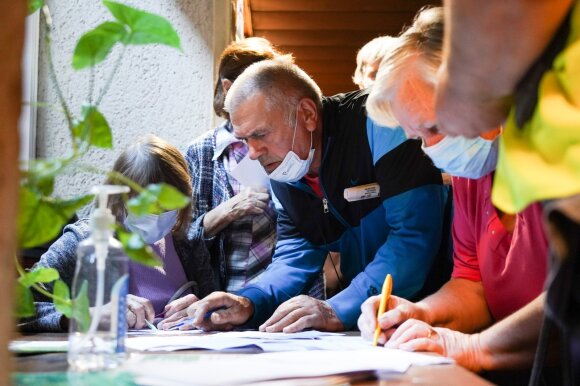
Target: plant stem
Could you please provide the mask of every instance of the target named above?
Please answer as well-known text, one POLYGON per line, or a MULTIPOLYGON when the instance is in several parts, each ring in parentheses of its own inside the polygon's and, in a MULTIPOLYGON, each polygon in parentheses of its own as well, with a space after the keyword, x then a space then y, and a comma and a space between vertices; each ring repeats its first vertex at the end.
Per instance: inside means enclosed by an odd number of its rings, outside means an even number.
POLYGON ((101 94, 97 100, 95 104, 96 108, 100 105, 101 101, 108 91, 112 83, 112 81, 118 69, 126 50, 126 45, 123 45, 122 50, 117 59, 114 65, 110 75, 105 85, 101 94))
MULTIPOLYGON (((38 292, 52 300, 57 300, 63 303, 66 303, 71 304, 71 300, 70 299, 66 299, 56 296, 53 294, 49 292, 44 288, 38 285, 38 283, 34 283, 30 286, 33 288, 38 292)), ((19 260, 17 256, 15 255, 14 254, 16 268, 18 272, 21 277, 25 275, 26 273, 19 260)))
POLYGON ((94 65, 90 67, 89 85, 88 100, 89 105, 92 105, 94 88, 94 81, 95 77, 94 70, 94 65))
MULTIPOLYGON (((65 115, 69 128, 72 137, 74 137, 73 132, 73 119, 63 94, 57 78, 52 55, 51 36, 52 20, 48 6, 44 5, 42 8, 42 12, 45 22, 45 35, 46 47, 49 69, 49 74, 52 81, 54 83, 58 98, 65 115)), ((73 150, 77 147, 75 141, 72 141, 73 150)))

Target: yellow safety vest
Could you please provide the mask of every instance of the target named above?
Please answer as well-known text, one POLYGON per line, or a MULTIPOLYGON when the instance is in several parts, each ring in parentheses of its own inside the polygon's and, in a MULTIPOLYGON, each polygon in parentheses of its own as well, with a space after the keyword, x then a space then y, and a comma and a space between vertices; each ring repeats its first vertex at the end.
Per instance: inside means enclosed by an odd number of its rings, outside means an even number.
POLYGON ((557 55, 551 68, 543 75, 538 92, 538 101, 531 119, 521 128, 517 126, 513 107, 509 116, 500 141, 498 162, 492 195, 493 204, 503 211, 509 213, 519 212, 533 202, 566 197, 580 193, 580 6, 575 6, 571 15, 571 28, 565 48, 557 55))

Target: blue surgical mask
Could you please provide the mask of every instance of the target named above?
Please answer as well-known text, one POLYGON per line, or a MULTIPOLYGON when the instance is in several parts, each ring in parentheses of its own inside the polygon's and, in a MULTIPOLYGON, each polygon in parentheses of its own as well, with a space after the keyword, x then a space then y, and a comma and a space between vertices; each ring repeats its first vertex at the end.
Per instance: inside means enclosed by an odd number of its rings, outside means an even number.
POLYGON ((307 173, 312 161, 315 149, 312 147, 313 141, 311 131, 311 140, 310 151, 307 160, 302 160, 293 150, 297 126, 297 114, 295 118, 293 141, 291 150, 286 155, 284 159, 278 167, 269 174, 270 179, 281 182, 295 182, 300 180, 307 173))
POLYGON ((159 240, 163 239, 168 234, 169 234, 175 225, 177 220, 177 210, 173 210, 171 211, 165 212, 159 215, 145 215, 137 217, 130 213, 124 221, 125 226, 131 231, 140 235, 146 244, 152 244, 159 240))
POLYGON ((460 136, 454 137, 446 136, 439 142, 432 146, 425 147, 423 143, 422 149, 432 160, 437 167, 454 176, 475 179, 480 178, 494 171, 496 167, 498 151, 498 146, 499 136, 493 140, 487 140, 481 137, 471 138, 467 138, 460 136))

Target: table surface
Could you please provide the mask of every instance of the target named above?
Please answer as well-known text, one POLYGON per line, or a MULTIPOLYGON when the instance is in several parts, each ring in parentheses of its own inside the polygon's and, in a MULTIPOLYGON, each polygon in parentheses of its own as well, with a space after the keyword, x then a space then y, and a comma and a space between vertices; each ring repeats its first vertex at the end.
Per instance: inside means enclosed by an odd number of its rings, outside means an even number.
MULTIPOLYGON (((492 385, 489 382, 457 365, 441 365, 437 366, 412 366, 405 374, 399 374, 380 379, 370 379, 366 376, 358 379, 350 377, 348 378, 340 376, 319 378, 307 380, 303 379, 298 380, 300 385, 327 385, 340 384, 363 385, 367 386, 372 385, 388 386, 393 385, 401 385, 461 386, 465 385, 476 386, 492 385)), ((13 368, 15 373, 24 373, 28 374, 39 373, 66 372, 68 367, 66 353, 45 353, 32 355, 20 355, 14 356, 13 368)), ((191 355, 193 359, 200 355, 211 355, 229 357, 233 355, 257 355, 255 354, 224 353, 196 350, 191 351, 139 353, 129 353, 129 355, 179 355, 182 359, 183 355, 191 355)), ((43 333, 21 336, 15 340, 36 341, 59 341, 68 339, 67 333, 43 333)), ((288 381, 281 381, 284 385, 288 385, 288 381)))

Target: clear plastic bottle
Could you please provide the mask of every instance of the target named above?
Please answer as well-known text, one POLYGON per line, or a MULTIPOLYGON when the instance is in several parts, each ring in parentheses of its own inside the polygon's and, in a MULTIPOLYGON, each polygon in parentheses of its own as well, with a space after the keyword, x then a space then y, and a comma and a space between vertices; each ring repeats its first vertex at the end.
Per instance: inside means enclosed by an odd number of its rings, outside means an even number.
POLYGON ((89 238, 80 243, 77 252, 77 260, 71 294, 73 301, 73 317, 70 321, 69 330, 69 342, 68 361, 72 371, 93 371, 114 368, 122 362, 125 356, 124 340, 126 333, 126 297, 128 290, 128 259, 121 247, 120 242, 113 237, 114 218, 107 206, 107 198, 109 194, 128 192, 128 188, 123 186, 98 186, 92 191, 99 196, 98 208, 94 209, 90 217, 91 234, 89 238), (86 310, 86 302, 83 308, 83 301, 87 301, 90 308, 90 319, 74 317, 83 313, 82 309, 86 310))

